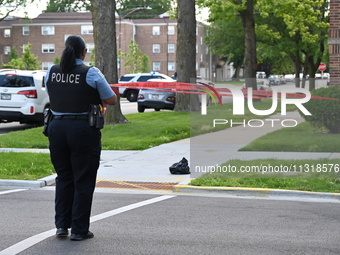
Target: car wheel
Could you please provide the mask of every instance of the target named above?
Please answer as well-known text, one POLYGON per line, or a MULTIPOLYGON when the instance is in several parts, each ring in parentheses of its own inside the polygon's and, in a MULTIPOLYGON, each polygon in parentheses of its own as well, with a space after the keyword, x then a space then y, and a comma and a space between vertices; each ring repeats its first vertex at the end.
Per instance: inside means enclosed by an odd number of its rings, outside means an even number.
POLYGON ((136 102, 138 97, 138 91, 136 90, 130 90, 126 93, 126 97, 128 101, 132 102, 136 102))
POLYGON ((160 108, 156 108, 153 110, 157 111, 160 111, 160 108))
POLYGON ((139 113, 143 113, 145 111, 145 107, 138 105, 138 111, 139 113))

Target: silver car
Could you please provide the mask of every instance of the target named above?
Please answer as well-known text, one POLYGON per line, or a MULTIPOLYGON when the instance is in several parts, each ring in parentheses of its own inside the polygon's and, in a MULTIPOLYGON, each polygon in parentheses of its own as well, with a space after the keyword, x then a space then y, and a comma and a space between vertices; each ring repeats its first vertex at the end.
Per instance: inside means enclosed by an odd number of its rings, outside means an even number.
POLYGON ((143 112, 148 108, 154 108, 156 112, 162 110, 160 109, 174 110, 176 98, 176 93, 172 91, 156 90, 150 90, 140 89, 138 96, 137 102, 138 108, 138 112, 143 112))

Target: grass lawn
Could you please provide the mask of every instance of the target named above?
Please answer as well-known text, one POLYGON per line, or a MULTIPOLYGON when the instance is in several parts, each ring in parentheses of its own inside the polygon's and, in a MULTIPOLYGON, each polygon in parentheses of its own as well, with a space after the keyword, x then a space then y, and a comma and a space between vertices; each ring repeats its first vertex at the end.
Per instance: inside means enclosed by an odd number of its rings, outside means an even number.
POLYGON ((321 192, 325 192, 340 193, 340 163, 339 159, 300 160, 257 159, 259 160, 240 161, 242 160, 232 160, 220 165, 226 169, 234 169, 237 171, 244 169, 249 173, 229 173, 225 170, 216 171, 212 173, 208 173, 199 178, 192 180, 190 184, 196 186, 209 186, 232 187, 247 187, 260 188, 283 189, 308 191, 321 192), (282 173, 270 173, 269 166, 276 170, 283 169, 282 173), (256 173, 250 173, 251 169, 255 171, 262 169, 267 171, 256 173))
MULTIPOLYGON (((232 104, 222 105, 215 105, 208 107, 208 115, 203 116, 198 113, 177 112, 167 111, 132 114, 126 115, 130 123, 118 125, 107 125, 102 131, 102 144, 104 150, 143 150, 151 147, 181 139, 188 138, 192 135, 196 135, 219 130, 212 127, 212 119, 222 117, 228 119, 232 118, 237 121, 237 116, 232 115, 232 104)), ((305 122, 296 127, 283 129, 269 134, 258 139, 246 146, 241 150, 260 151, 285 151, 308 152, 340 152, 340 134, 327 134, 321 129, 316 129, 305 122)), ((208 174, 192 181, 191 185, 272 188, 291 189, 330 192, 339 192, 339 178, 332 176, 317 176, 297 176, 281 176, 274 178, 268 176, 259 178, 251 176, 235 176, 231 177, 221 174, 208 174)), ((53 174, 53 168, 50 162, 48 154, 36 153, 0 153, 1 164, 0 169, 0 179, 9 179, 35 180, 53 174)), ((16 131, 0 136, 0 148, 48 148, 48 139, 42 135, 42 127, 20 131, 16 131)), ((270 165, 281 164, 295 165, 308 164, 340 164, 338 160, 327 161, 303 162, 279 161, 271 159, 267 160, 232 162, 225 163, 232 164, 257 166, 265 163, 270 165)), ((271 105, 271 101, 263 100, 254 104, 257 109, 268 109, 271 105)), ((259 117, 253 115, 245 108, 245 116, 238 117, 248 120, 259 117)), ((227 125, 219 125, 219 129, 227 128, 227 125)))
POLYGON ((0 179, 7 179, 30 180, 36 180, 50 175, 54 173, 54 169, 50 161, 49 154, 43 153, 31 153, 5 152, 0 154, 0 163, 1 161, 0 170, 0 179))
POLYGON ((240 149, 242 151, 265 151, 304 152, 340 152, 340 134, 331 134, 327 133, 325 129, 313 127, 309 122, 304 122, 293 128, 284 128, 280 130, 270 133, 255 140, 246 146, 240 149))

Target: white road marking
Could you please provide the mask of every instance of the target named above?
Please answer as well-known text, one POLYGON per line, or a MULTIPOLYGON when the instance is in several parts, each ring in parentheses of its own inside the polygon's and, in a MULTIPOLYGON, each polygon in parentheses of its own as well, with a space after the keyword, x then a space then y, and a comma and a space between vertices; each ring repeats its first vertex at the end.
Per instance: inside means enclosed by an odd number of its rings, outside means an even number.
MULTIPOLYGON (((1 251, 0 250, 0 255, 14 255, 19 253, 50 237, 56 234, 56 229, 52 229, 28 238, 1 251)), ((91 217, 90 222, 95 222, 115 215, 132 210, 137 208, 155 203, 175 197, 170 195, 161 196, 143 201, 139 202, 129 205, 118 208, 101 214, 96 215, 91 217)))

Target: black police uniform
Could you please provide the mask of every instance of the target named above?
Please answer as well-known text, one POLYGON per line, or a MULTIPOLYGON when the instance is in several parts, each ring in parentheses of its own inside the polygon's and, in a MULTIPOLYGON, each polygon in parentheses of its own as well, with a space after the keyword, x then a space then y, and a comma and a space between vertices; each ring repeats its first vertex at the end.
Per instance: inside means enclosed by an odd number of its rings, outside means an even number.
POLYGON ((89 230, 89 221, 91 210, 93 194, 95 188, 97 172, 99 165, 101 149, 101 135, 100 130, 89 126, 88 115, 84 114, 89 111, 90 104, 100 104, 101 101, 97 90, 89 86, 86 82, 86 77, 89 67, 84 65, 75 66, 71 73, 66 74, 62 74, 59 65, 56 65, 51 68, 47 82, 47 86, 50 98, 50 106, 51 110, 60 114, 54 116, 48 127, 48 136, 50 144, 50 153, 51 161, 57 173, 56 181, 55 216, 55 223, 57 228, 71 228, 72 234, 87 234, 89 230))

